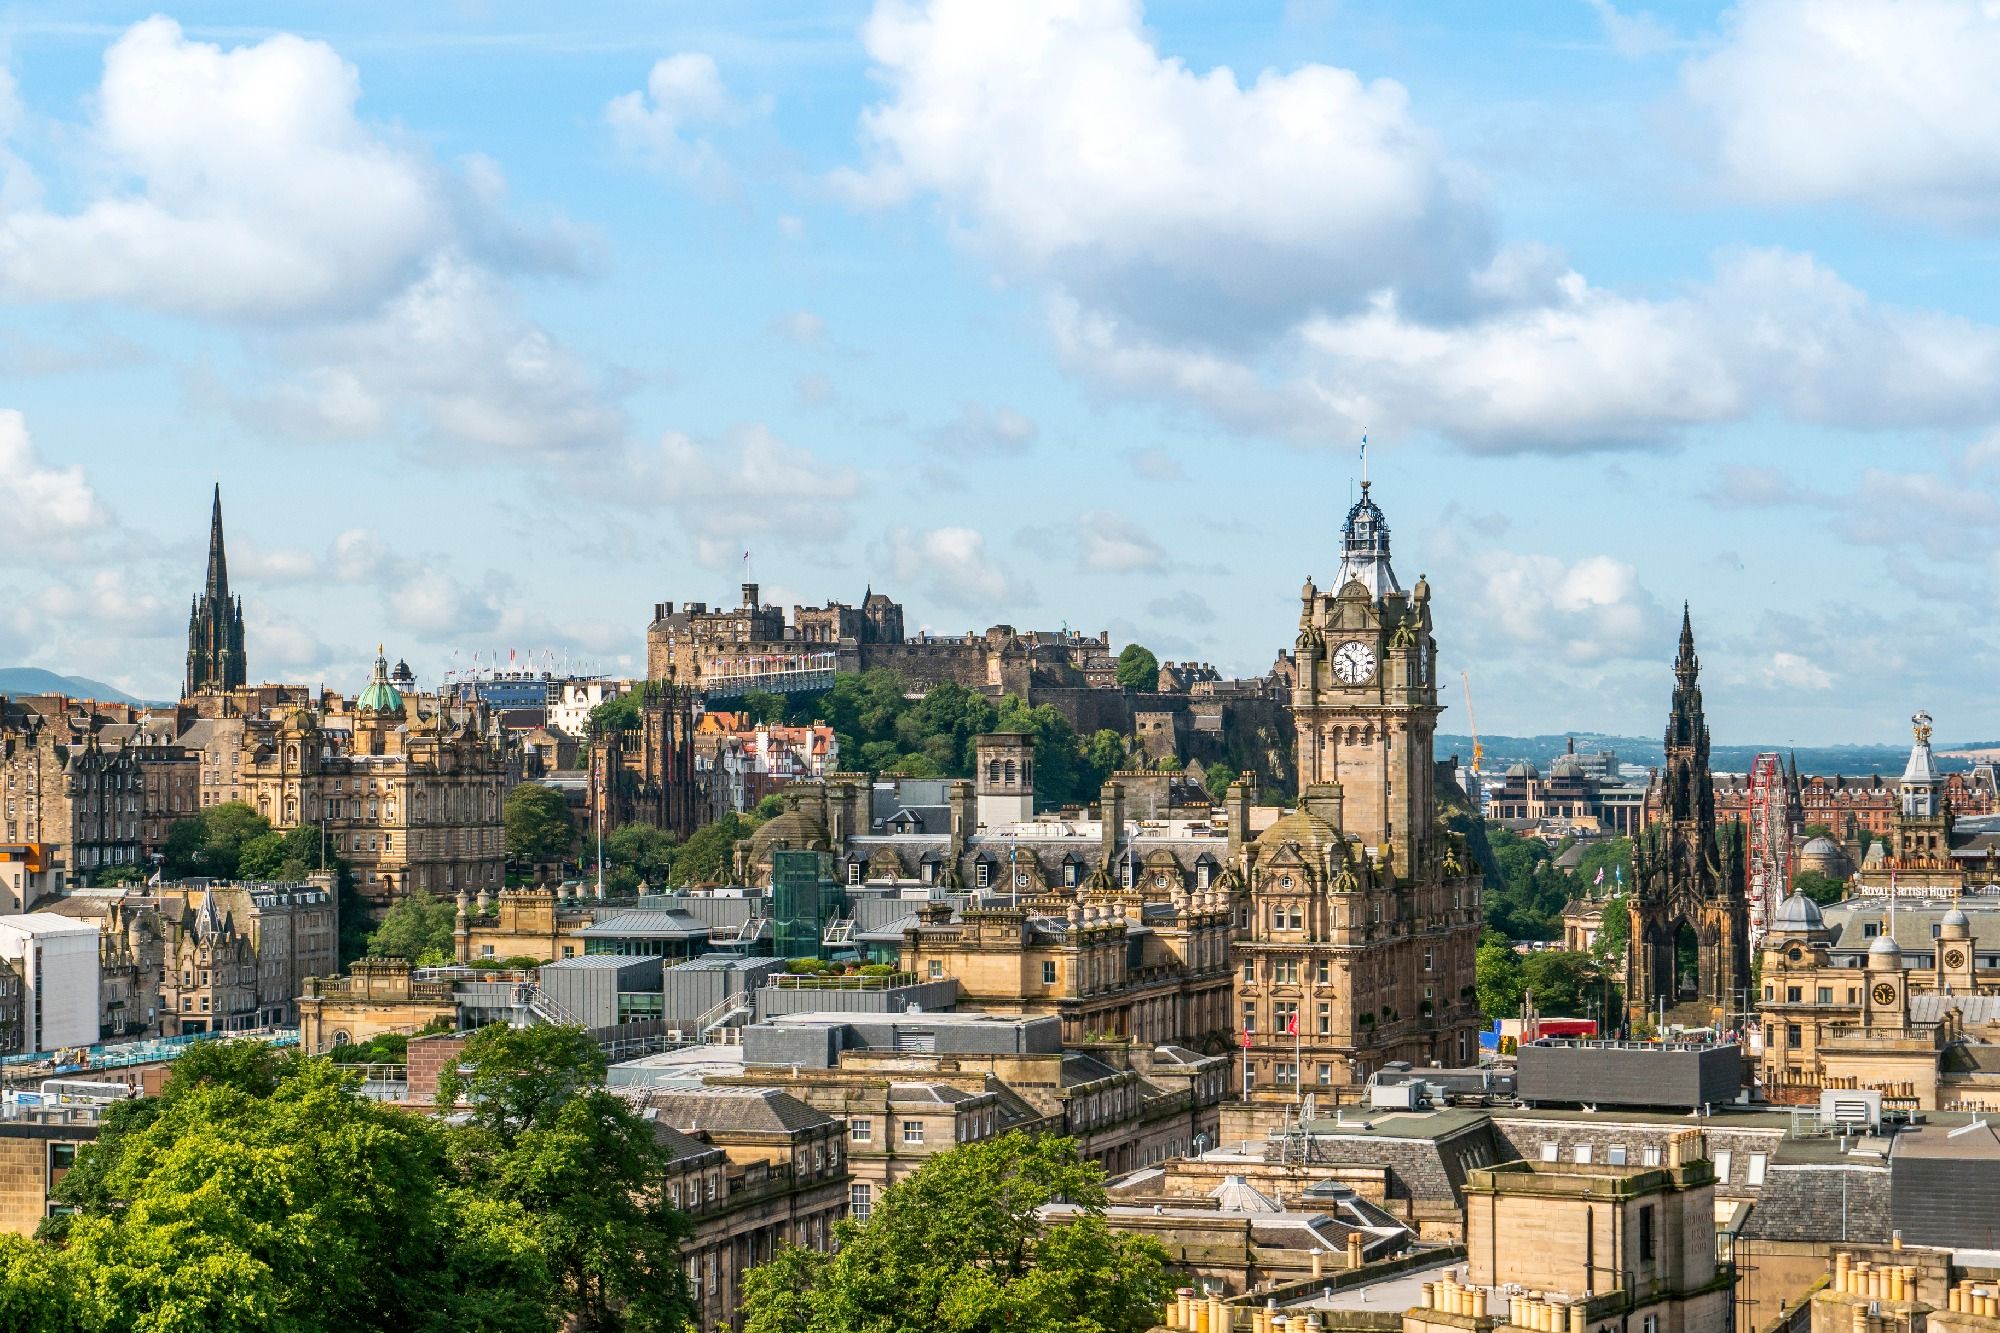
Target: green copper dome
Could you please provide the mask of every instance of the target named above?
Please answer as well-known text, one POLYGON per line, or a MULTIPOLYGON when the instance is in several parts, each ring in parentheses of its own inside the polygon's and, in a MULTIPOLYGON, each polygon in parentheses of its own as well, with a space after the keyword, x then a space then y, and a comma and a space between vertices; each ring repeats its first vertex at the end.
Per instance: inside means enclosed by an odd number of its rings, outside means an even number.
POLYGON ((355 701, 358 713, 401 714, 404 710, 403 695, 389 680, 386 656, 379 644, 372 677, 355 701))

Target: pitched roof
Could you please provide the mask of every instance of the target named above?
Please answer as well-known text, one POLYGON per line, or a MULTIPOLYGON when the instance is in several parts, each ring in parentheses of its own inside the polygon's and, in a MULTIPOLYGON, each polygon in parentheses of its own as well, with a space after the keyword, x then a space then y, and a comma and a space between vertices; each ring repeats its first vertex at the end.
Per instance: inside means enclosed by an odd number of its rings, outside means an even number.
POLYGON ((645 1098, 645 1106, 658 1110, 656 1121, 690 1132, 791 1132, 821 1128, 834 1123, 834 1118, 779 1090, 766 1088, 706 1088, 655 1092, 645 1098))

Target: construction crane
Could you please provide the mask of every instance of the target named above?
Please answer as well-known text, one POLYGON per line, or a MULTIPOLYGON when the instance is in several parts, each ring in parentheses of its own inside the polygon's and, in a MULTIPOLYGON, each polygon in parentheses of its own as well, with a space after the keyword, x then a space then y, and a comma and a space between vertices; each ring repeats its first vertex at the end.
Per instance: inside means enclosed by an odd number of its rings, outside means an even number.
POLYGON ((1483 785, 1481 771, 1483 748, 1479 737, 1469 682, 1469 672, 1461 671, 1462 687, 1465 699, 1472 744, 1471 765, 1472 789, 1468 794, 1472 799, 1475 814, 1484 815, 1483 785))
POLYGON ((1470 689, 1468 672, 1461 671, 1461 681, 1465 699, 1472 742, 1471 770, 1475 778, 1480 777, 1483 746, 1480 742, 1470 689))

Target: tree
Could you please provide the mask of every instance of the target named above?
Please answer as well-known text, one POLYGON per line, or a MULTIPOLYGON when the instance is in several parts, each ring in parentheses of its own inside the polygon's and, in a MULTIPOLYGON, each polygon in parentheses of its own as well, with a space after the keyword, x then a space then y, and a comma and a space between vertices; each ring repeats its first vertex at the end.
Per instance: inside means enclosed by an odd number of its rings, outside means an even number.
POLYGON ((670 831, 639 823, 629 823, 612 830, 605 839, 606 864, 620 871, 620 881, 629 878, 634 886, 642 880, 657 889, 668 882, 679 839, 670 831))
POLYGON ((942 1333, 1055 1333, 1059 1330, 1135 1333, 1153 1326, 1173 1285, 1167 1253, 1150 1238, 1112 1231, 1102 1219, 1105 1197, 1102 1169, 1079 1158, 1073 1139, 1016 1132, 944 1152, 886 1191, 868 1221, 839 1223, 840 1248, 830 1255, 788 1248, 744 1282, 745 1333, 841 1333, 862 1329, 896 1333, 938 1330, 942 1333), (1059 1200, 1073 1208, 1045 1221, 1038 1210, 1059 1200))
POLYGON ((527 863, 562 859, 569 854, 574 838, 574 828, 566 799, 560 791, 537 783, 521 783, 507 795, 504 811, 506 850, 510 860, 527 863))
POLYGON ((1241 775, 1220 762, 1208 766, 1204 773, 1204 786, 1215 803, 1220 804, 1226 799, 1229 786, 1241 775))
POLYGON ((1625 957, 1630 933, 1630 915, 1628 898, 1623 893, 1604 899, 1601 910, 1600 925, 1591 950, 1601 965, 1621 965, 1625 957))
POLYGON ((110 887, 135 883, 140 881, 144 874, 139 866, 131 864, 121 864, 108 867, 94 873, 94 884, 99 887, 110 887))
MULTIPOLYGON (((292 1333, 325 1328, 443 1330, 473 1326, 537 1332, 554 1329, 552 1283, 520 1203, 473 1191, 454 1179, 446 1153, 448 1126, 364 1100, 330 1062, 277 1054, 260 1043, 214 1043, 198 1045, 178 1060, 162 1096, 121 1104, 54 1193, 79 1211, 65 1219, 58 1259, 25 1279, 59 1284, 77 1325, 92 1329, 276 1331, 292 1333)), ((9 1263, 0 1308, 16 1295, 23 1265, 9 1263)))
POLYGON ((1524 988, 1522 961, 1506 937, 1490 929, 1482 934, 1475 956, 1475 987, 1481 1011, 1490 1019, 1514 1017, 1519 1011, 1524 988))
POLYGON ((1537 1011, 1545 1015, 1575 1016, 1583 1014, 1589 1006, 1587 1001, 1595 996, 1602 978, 1592 957, 1587 953, 1549 949, 1530 952, 1522 961, 1522 979, 1527 990, 1532 994, 1537 1011))
POLYGON ((1136 643, 1127 645, 1118 656, 1115 672, 1116 680, 1121 687, 1151 693, 1158 689, 1159 664, 1155 655, 1148 649, 1136 643))
POLYGON ((507 1143, 534 1126, 548 1123, 566 1100, 603 1081, 607 1066, 603 1051, 580 1028, 540 1025, 518 1029, 495 1023, 472 1035, 456 1064, 448 1064, 438 1077, 437 1096, 439 1106, 467 1102, 472 1108, 472 1122, 507 1143))
POLYGON ((672 883, 681 886, 725 881, 732 873, 734 844, 753 831, 755 824, 732 812, 726 812, 721 818, 699 829, 684 842, 674 856, 672 866, 672 883))
POLYGON ((473 1121, 456 1145, 461 1166, 482 1190, 525 1207, 539 1249, 555 1280, 568 1330, 679 1333, 694 1313, 678 1250, 693 1229, 684 1215, 662 1203, 657 1189, 638 1188, 656 1180, 671 1156, 658 1142, 652 1125, 601 1086, 606 1066, 601 1048, 579 1029, 558 1026, 515 1030, 496 1024, 477 1033, 439 1082, 439 1103, 471 1102, 473 1121))
POLYGON ((435 965, 449 962, 455 955, 456 904, 435 898, 425 889, 416 889, 400 899, 387 910, 368 943, 369 956, 401 959, 435 965))
POLYGON ((197 817, 171 825, 164 848, 163 877, 177 879, 200 876, 222 879, 239 878, 239 861, 245 844, 272 832, 271 823, 244 802, 228 802, 205 808, 197 817))
POLYGON ((1846 895, 1846 882, 1812 870, 1801 869, 1793 875, 1793 891, 1805 894, 1810 900, 1823 907, 1840 901, 1846 895))

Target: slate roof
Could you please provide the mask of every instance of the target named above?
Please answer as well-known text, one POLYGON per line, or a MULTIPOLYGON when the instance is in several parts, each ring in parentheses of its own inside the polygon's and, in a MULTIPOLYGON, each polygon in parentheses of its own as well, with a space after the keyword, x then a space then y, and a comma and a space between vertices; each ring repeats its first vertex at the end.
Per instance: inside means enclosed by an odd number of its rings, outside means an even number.
POLYGON ((689 1132, 792 1132, 822 1128, 833 1123, 832 1117, 777 1089, 722 1088, 654 1092, 646 1096, 645 1105, 659 1112, 655 1120, 689 1132))
POLYGON ((662 1121, 654 1120, 653 1131, 656 1144, 668 1150, 672 1159, 683 1164, 708 1155, 722 1156, 722 1150, 683 1132, 662 1121))
POLYGON ((1851 1158, 1844 1161, 1784 1161, 1787 1151, 1768 1167, 1762 1191, 1741 1233, 1747 1238, 1822 1242, 1844 1239, 1885 1244, 1891 1234, 1891 1175, 1886 1163, 1874 1158, 1851 1158))
POLYGON ((583 938, 671 939, 708 938, 712 927, 685 912, 674 909, 639 909, 615 913, 574 933, 583 938))

